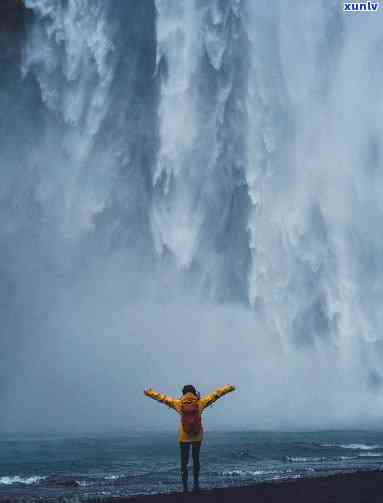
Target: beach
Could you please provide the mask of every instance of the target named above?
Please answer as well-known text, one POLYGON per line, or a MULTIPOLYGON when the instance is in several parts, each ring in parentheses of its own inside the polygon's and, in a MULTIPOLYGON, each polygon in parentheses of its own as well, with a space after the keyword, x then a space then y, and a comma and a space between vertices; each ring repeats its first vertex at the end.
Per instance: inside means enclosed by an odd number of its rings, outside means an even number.
POLYGON ((129 503, 134 502, 141 503, 174 503, 184 501, 192 501, 196 503, 254 503, 371 503, 381 503, 383 499, 383 472, 377 471, 373 472, 359 472, 312 479, 299 479, 287 481, 270 483, 260 483, 250 486, 225 488, 202 491, 198 494, 192 493, 188 494, 176 493, 148 496, 140 496, 128 498, 114 498, 103 501, 107 503, 129 503))
POLYGON ((74 495, 64 498, 54 494, 38 497, 25 493, 4 494, 0 496, 0 503, 13 503, 17 502, 30 503, 38 501, 40 503, 68 502, 101 503, 166 503, 188 502, 201 503, 382 503, 383 471, 358 472, 308 479, 299 479, 276 482, 264 482, 241 487, 219 488, 204 490, 196 494, 191 492, 187 494, 177 492, 127 497, 79 497, 74 495))

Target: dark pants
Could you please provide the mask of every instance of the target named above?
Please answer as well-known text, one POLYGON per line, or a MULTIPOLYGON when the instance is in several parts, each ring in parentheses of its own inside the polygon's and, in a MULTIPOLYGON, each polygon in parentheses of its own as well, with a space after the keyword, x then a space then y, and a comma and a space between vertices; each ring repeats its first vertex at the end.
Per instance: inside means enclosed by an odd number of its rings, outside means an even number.
POLYGON ((198 480, 200 468, 199 454, 200 454, 201 441, 196 441, 192 442, 180 442, 181 466, 181 473, 184 486, 187 482, 188 474, 188 464, 189 460, 190 448, 192 449, 193 471, 194 480, 198 485, 198 480))

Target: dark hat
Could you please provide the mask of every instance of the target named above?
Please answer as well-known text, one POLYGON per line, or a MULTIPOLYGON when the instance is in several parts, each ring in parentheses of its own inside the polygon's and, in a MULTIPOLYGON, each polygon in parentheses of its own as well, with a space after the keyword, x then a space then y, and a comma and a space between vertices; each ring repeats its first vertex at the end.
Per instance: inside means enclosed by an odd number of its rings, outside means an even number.
POLYGON ((184 396, 187 393, 191 393, 197 396, 198 396, 198 394, 194 386, 192 385, 185 385, 183 388, 182 392, 184 396))

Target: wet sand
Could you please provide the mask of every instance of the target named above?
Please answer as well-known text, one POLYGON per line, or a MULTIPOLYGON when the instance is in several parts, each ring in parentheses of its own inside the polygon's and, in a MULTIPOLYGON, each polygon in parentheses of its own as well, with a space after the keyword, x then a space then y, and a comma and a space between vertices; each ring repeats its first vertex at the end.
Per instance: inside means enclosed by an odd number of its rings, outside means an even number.
POLYGON ((107 502, 122 503, 173 503, 180 502, 211 503, 215 502, 226 503, 383 503, 383 471, 381 472, 358 472, 351 474, 342 474, 326 477, 311 479, 301 479, 289 481, 256 484, 252 486, 206 490, 198 494, 188 494, 176 493, 148 496, 139 496, 127 498, 114 498, 106 500, 107 502))

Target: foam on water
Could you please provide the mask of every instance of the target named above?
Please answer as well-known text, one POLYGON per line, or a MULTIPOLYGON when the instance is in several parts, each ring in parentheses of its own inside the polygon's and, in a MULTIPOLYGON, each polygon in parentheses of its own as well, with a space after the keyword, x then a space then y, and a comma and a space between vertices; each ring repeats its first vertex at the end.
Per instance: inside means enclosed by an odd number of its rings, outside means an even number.
POLYGON ((0 477, 0 484, 4 485, 23 484, 27 485, 36 484, 45 479, 47 478, 45 477, 36 475, 34 476, 24 476, 15 475, 11 476, 4 476, 0 477))
POLYGON ((382 446, 377 444, 373 445, 359 444, 343 444, 339 446, 344 449, 361 450, 374 450, 382 447, 382 446))
POLYGON ((329 459, 325 457, 304 457, 292 456, 289 456, 285 459, 289 462, 296 463, 318 462, 324 462, 329 459))
POLYGON ((341 449, 360 450, 365 451, 380 449, 383 446, 379 444, 375 444, 353 443, 346 444, 328 443, 320 443, 319 446, 321 447, 337 449, 341 449))
POLYGON ((120 475, 110 474, 112 475, 108 475, 103 478, 106 480, 117 480, 121 478, 122 477, 124 476, 120 475))
POLYGON ((366 453, 358 454, 358 457, 375 457, 380 458, 378 457, 383 457, 383 453, 381 452, 364 452, 366 453))
POLYGON ((222 471, 222 475, 226 476, 235 477, 250 477, 262 475, 269 473, 274 473, 274 472, 259 470, 248 470, 235 469, 235 470, 222 471))

